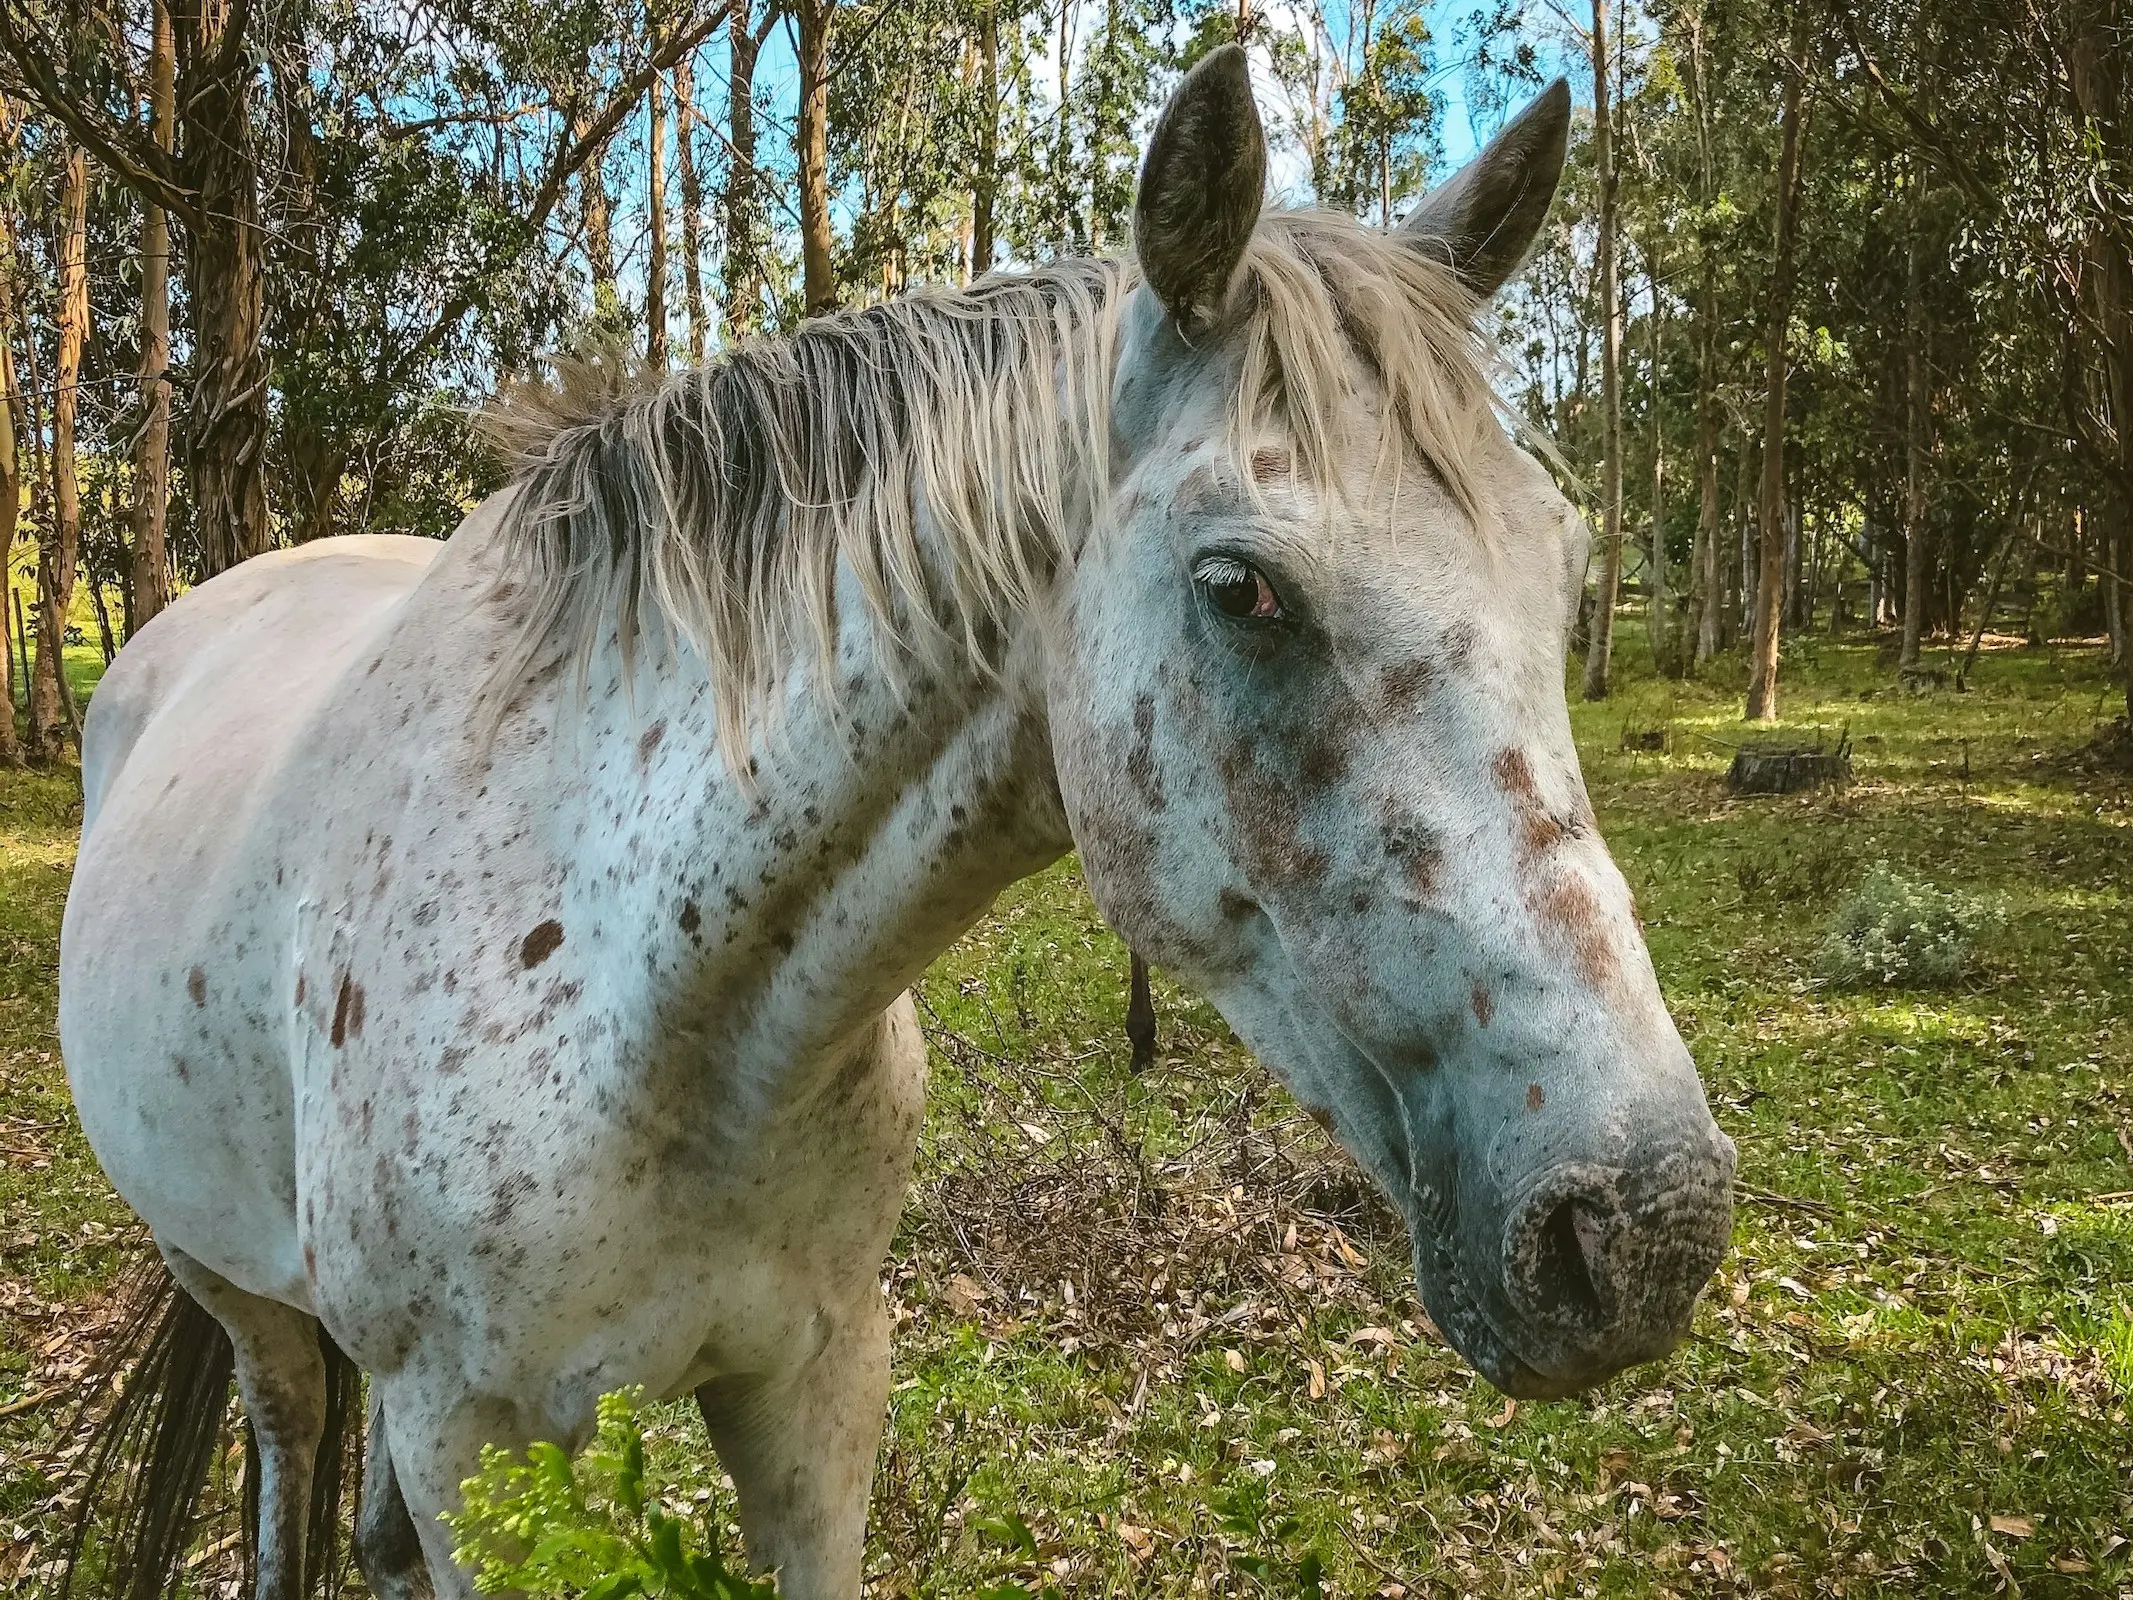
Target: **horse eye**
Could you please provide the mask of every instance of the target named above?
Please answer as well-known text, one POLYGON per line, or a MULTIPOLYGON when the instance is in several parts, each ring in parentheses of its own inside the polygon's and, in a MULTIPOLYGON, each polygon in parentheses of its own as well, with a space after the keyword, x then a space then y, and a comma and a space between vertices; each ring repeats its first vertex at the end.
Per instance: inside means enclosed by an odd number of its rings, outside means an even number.
POLYGON ((1204 558, 1194 569, 1194 579, 1203 589, 1216 609, 1226 616, 1238 619, 1264 621, 1280 619, 1284 614, 1284 609, 1269 580, 1256 568, 1232 556, 1218 555, 1204 558))

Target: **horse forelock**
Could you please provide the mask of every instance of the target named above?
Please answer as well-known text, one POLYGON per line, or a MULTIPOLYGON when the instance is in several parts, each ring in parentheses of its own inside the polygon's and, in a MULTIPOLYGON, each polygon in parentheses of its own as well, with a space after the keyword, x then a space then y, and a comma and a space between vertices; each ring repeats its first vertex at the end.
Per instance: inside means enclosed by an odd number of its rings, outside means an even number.
MULTIPOLYGON (((869 613, 879 670, 898 681, 910 660, 961 648, 982 668, 986 646, 1101 515, 1109 472, 1110 394, 1122 309, 1139 276, 1130 259, 1062 261, 812 321, 789 335, 743 343, 700 370, 652 374, 615 361, 557 362, 555 383, 512 390, 488 412, 486 430, 517 462, 516 487, 499 528, 499 581, 524 598, 521 633, 484 688, 500 708, 533 670, 561 658, 585 666, 610 632, 619 640, 626 680, 644 637, 686 641, 709 667, 721 747, 735 755, 796 662, 814 661, 823 691, 834 696, 839 566, 849 571, 869 613)), ((1354 472, 1340 419, 1362 404, 1378 418, 1375 471, 1394 470, 1412 445, 1470 513, 1479 507, 1477 449, 1496 430, 1490 348, 1475 324, 1473 297, 1422 249, 1333 212, 1271 211, 1246 252, 1230 337, 1240 342, 1229 435, 1241 463, 1271 427, 1294 438, 1303 474, 1333 484, 1354 472)))

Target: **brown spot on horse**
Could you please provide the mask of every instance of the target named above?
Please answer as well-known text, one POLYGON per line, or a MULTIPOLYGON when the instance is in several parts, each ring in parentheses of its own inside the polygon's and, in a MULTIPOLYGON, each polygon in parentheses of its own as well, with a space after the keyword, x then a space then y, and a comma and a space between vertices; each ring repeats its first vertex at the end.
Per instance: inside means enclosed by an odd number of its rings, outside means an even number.
POLYGON ((1136 697, 1133 713, 1134 737, 1126 759, 1127 774, 1139 796, 1151 811, 1162 812, 1168 804, 1155 763, 1153 748, 1154 716, 1153 696, 1144 693, 1136 697))
POLYGON ((1618 972, 1615 950, 1603 909, 1588 883, 1575 873, 1559 873, 1528 899, 1536 918, 1566 943, 1579 977, 1594 988, 1605 986, 1618 972))
POLYGON ((331 1042, 336 1047, 342 1047, 349 1037, 360 1035, 364 1024, 365 1000, 363 989, 345 973, 338 990, 334 1015, 331 1027, 331 1042))
POLYGON ((193 966, 188 974, 187 983, 188 993, 196 1008, 204 1008, 206 1001, 206 975, 201 967, 193 966))
POLYGON ((1432 895, 1443 859, 1443 850, 1424 825, 1406 814, 1396 799, 1388 797, 1384 805, 1381 823, 1381 837, 1386 855, 1408 887, 1412 902, 1427 901, 1432 895))
POLYGON ((561 922, 551 918, 540 923, 525 936, 520 948, 521 968, 531 969, 545 962, 564 942, 564 931, 561 922))
POLYGON ((1435 665, 1429 657, 1417 656, 1384 668, 1380 678, 1380 696, 1385 715, 1396 718, 1411 715, 1430 689, 1434 681, 1435 665))
POLYGON ((1478 1026, 1486 1028, 1493 1018, 1494 1006, 1493 998, 1488 988, 1477 979, 1470 987, 1470 1006, 1478 1026))
POLYGON ((1218 773, 1227 791, 1230 815, 1237 825, 1243 863, 1255 884, 1309 882, 1322 877, 1331 863, 1326 851, 1303 841, 1301 827, 1301 811, 1295 791, 1257 762, 1250 739, 1239 739, 1218 752, 1218 773))
POLYGON ((1528 866, 1563 839, 1580 831, 1575 824, 1567 824, 1551 813, 1542 798, 1530 764, 1522 750, 1507 748, 1499 752, 1492 765, 1497 784, 1511 801, 1520 826, 1523 858, 1528 866))
POLYGON ((1288 479, 1293 475, 1294 463, 1292 453, 1286 448, 1275 446, 1263 446, 1253 452, 1250 461, 1250 469, 1255 482, 1261 484, 1288 479))

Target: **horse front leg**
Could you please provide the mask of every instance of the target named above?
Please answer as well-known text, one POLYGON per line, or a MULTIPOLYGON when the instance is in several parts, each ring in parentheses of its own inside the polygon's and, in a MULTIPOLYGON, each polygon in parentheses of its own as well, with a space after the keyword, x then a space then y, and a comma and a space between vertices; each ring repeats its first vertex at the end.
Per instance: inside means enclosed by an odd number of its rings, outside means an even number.
POLYGON ((357 1563, 376 1600, 432 1600, 435 1591, 417 1530, 400 1487, 393 1463, 380 1393, 372 1393, 360 1504, 355 1530, 354 1547, 357 1563))
POLYGON ((773 1376, 729 1377, 709 1381, 694 1392, 720 1460, 734 1482, 750 1566, 758 1572, 777 1571, 782 1600, 854 1600, 860 1593, 869 1492, 889 1394, 890 1321, 878 1287, 871 1281, 842 1312, 817 1311, 811 1331, 819 1341, 810 1357, 794 1370, 773 1376))
MULTIPOLYGON (((364 1502, 357 1534, 357 1555, 367 1575, 385 1579, 376 1591, 383 1600, 409 1600, 428 1591, 443 1600, 474 1600, 474 1573, 454 1560, 455 1536, 443 1517, 462 1508, 461 1484, 478 1471, 484 1446, 493 1444, 509 1452, 520 1452, 539 1434, 525 1425, 517 1405, 468 1390, 457 1364, 441 1363, 431 1367, 409 1365, 385 1378, 373 1378, 372 1460, 381 1464, 375 1473, 367 1465, 364 1502)), ((582 1437, 558 1440, 568 1449, 582 1442, 582 1437)))

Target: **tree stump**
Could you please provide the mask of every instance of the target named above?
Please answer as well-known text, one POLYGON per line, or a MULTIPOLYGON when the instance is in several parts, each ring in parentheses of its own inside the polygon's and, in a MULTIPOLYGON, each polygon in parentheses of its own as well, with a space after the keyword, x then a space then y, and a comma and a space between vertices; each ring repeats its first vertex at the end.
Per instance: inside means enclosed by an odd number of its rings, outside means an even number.
POLYGON ((1727 779, 1728 787, 1739 794, 1788 794, 1850 781, 1851 773, 1851 745, 1848 735, 1831 748, 1818 743, 1807 748, 1770 745, 1737 748, 1727 779))

